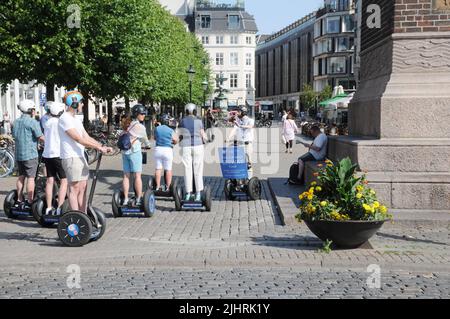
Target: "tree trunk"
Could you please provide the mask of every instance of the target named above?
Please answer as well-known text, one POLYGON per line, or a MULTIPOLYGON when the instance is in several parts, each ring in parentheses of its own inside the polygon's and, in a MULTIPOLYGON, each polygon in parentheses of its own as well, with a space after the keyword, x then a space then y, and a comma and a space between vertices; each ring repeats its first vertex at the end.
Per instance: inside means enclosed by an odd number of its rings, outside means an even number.
POLYGON ((54 88, 55 84, 53 83, 47 83, 46 88, 46 97, 47 101, 54 101, 55 99, 54 88))
POLYGON ((89 98, 86 98, 85 96, 84 100, 83 115, 83 124, 85 129, 88 130, 89 126, 89 106, 90 108, 89 98))
POLYGON ((108 129, 108 133, 110 133, 112 129, 113 117, 113 103, 112 99, 108 99, 107 101, 108 105, 108 121, 107 125, 108 129))
POLYGON ((126 96, 125 99, 125 111, 128 115, 130 112, 130 101, 129 97, 126 96))

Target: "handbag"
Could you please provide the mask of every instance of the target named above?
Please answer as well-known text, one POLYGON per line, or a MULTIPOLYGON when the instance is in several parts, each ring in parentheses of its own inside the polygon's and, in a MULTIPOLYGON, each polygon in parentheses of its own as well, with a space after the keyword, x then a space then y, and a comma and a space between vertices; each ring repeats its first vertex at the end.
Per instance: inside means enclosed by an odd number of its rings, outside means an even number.
POLYGON ((133 144, 136 140, 132 142, 132 137, 130 133, 128 132, 138 123, 136 123, 120 136, 117 143, 117 147, 122 151, 129 151, 132 147, 133 144))

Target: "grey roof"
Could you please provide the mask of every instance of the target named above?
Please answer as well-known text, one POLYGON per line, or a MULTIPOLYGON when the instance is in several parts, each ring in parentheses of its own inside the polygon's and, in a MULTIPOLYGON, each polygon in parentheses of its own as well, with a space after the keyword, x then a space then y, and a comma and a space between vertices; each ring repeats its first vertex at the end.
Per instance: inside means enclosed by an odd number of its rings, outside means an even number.
POLYGON ((254 17, 245 11, 243 10, 234 10, 226 9, 220 10, 200 9, 195 12, 195 28, 198 33, 199 31, 206 32, 215 32, 219 31, 236 32, 257 32, 258 30, 254 17), (237 29, 228 29, 228 15, 240 15, 240 27, 237 29), (209 15, 211 18, 211 27, 208 29, 201 29, 201 15, 209 15))

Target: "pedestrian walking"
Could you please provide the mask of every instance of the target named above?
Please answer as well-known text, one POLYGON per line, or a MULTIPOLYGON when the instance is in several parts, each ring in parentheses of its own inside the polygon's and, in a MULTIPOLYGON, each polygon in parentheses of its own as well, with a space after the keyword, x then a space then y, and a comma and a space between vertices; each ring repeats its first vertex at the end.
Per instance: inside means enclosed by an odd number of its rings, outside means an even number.
POLYGON ((283 132, 282 132, 284 139, 286 147, 286 152, 284 153, 293 153, 293 141, 295 140, 295 136, 299 131, 299 130, 292 115, 293 114, 289 114, 286 119, 283 123, 283 132))

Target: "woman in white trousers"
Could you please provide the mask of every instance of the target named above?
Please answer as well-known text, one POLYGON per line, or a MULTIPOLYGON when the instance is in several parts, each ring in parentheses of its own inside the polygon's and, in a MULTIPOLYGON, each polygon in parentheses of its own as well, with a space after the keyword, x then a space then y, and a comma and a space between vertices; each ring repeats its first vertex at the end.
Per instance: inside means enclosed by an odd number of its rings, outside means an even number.
POLYGON ((182 149, 182 160, 185 170, 185 186, 186 196, 183 200, 187 201, 191 200, 192 195, 195 195, 195 201, 201 201, 201 194, 204 189, 203 177, 204 161, 204 143, 207 139, 202 120, 196 117, 196 106, 193 104, 187 104, 185 108, 186 115, 182 120, 180 124, 180 135, 183 137, 180 145, 182 149), (195 194, 193 194, 194 190, 194 181, 195 183, 195 194))

